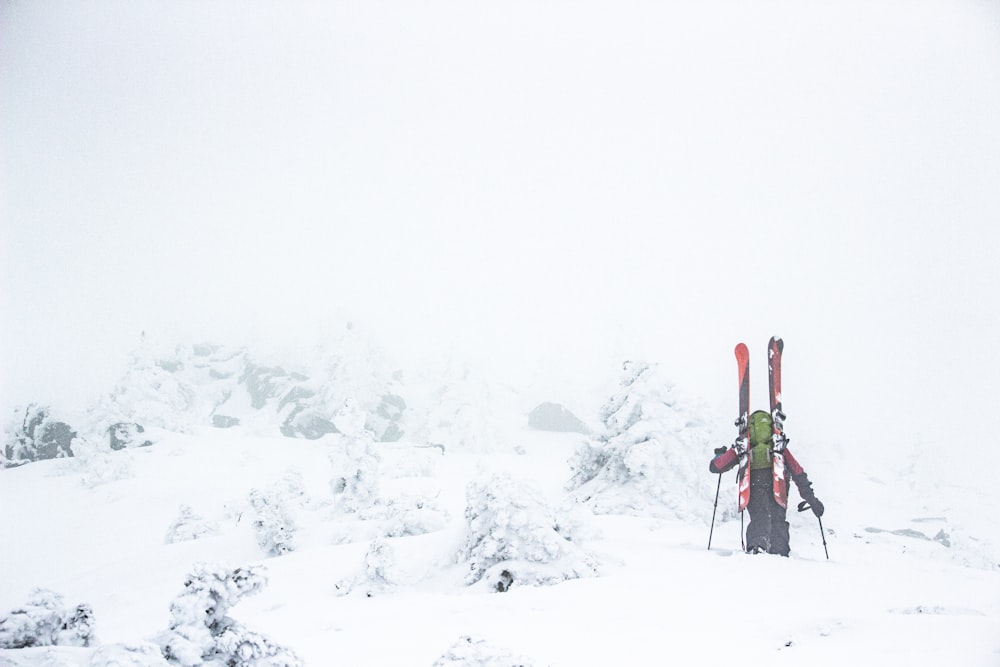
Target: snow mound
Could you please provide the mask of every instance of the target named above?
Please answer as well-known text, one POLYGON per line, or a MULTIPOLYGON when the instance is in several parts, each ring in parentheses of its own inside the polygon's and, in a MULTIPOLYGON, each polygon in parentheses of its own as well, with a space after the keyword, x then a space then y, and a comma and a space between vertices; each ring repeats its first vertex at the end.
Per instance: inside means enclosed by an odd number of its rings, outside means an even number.
POLYGON ((433 667, 532 667, 533 663, 525 657, 516 656, 508 650, 497 646, 480 637, 470 636, 463 636, 450 647, 439 659, 434 662, 433 667))

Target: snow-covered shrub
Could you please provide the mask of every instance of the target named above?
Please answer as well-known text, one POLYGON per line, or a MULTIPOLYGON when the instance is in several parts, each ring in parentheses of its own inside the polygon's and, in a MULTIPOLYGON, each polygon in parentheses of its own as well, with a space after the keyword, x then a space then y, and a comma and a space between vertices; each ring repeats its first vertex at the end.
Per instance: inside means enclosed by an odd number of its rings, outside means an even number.
POLYGON ((365 437, 331 436, 330 441, 334 444, 329 456, 333 471, 331 482, 331 490, 343 510, 349 512, 358 512, 374 505, 377 501, 380 489, 379 474, 380 457, 374 448, 371 440, 365 437))
POLYGON ((66 423, 51 417, 51 407, 30 403, 26 408, 19 408, 15 410, 4 431, 5 437, 2 454, 2 467, 12 467, 39 460, 74 456, 73 443, 78 433, 66 423))
POLYGON ((369 596, 391 589, 396 585, 396 558, 394 549, 388 539, 383 536, 379 536, 372 540, 365 554, 363 564, 359 571, 338 581, 335 586, 339 595, 347 595, 359 589, 369 596))
POLYGON ((221 532, 218 524, 199 515, 188 505, 181 505, 179 509, 179 516, 168 529, 165 539, 165 544, 170 544, 197 539, 207 536, 217 535, 221 532))
POLYGON ((433 667, 530 667, 534 664, 525 657, 515 655, 507 649, 494 645, 479 637, 469 636, 463 636, 454 644, 439 658, 434 662, 433 667))
POLYGON ((449 516, 447 512, 438 505, 435 499, 422 496, 405 494, 385 502, 385 511, 386 521, 384 531, 387 537, 399 537, 411 535, 419 535, 438 531, 446 527, 449 516))
POLYGON ((465 543, 458 556, 459 561, 468 563, 469 569, 466 579, 469 584, 486 580, 499 590, 506 590, 512 583, 537 585, 557 582, 596 574, 596 564, 593 558, 573 541, 576 524, 569 516, 559 517, 532 488, 506 474, 496 474, 471 483, 467 488, 467 504, 465 513, 467 524, 465 543))
POLYGON ((185 589, 170 605, 170 628, 159 637, 163 656, 170 662, 188 667, 203 665, 211 667, 296 667, 302 664, 292 651, 276 644, 266 637, 246 628, 227 615, 228 610, 245 596, 257 593, 266 585, 266 577, 260 567, 250 567, 231 570, 220 565, 198 564, 184 584, 185 589))
POLYGON ((306 492, 302 475, 297 469, 291 468, 278 480, 264 489, 251 489, 249 496, 250 505, 255 514, 252 524, 256 531, 259 545, 268 555, 280 555, 295 549, 295 536, 297 529, 297 516, 299 510, 312 504, 312 500, 306 492))
POLYGON ((667 513, 684 518, 692 516, 705 519, 711 514, 716 479, 707 472, 707 465, 718 442, 712 436, 713 431, 701 416, 702 411, 682 398, 674 386, 665 378, 657 365, 643 362, 625 362, 620 389, 603 405, 601 416, 605 429, 580 446, 570 461, 573 474, 568 486, 579 500, 598 513, 641 514, 661 515, 667 513))
POLYGON ((391 586, 393 582, 392 570, 395 566, 395 553, 389 541, 383 537, 379 537, 372 542, 365 556, 365 570, 368 580, 381 587, 391 586))
POLYGON ((64 607, 62 596, 48 589, 35 589, 31 594, 26 604, 12 610, 0 618, 0 648, 13 649, 54 645, 88 647, 95 638, 93 630, 94 622, 92 608, 85 603, 72 608, 64 607))
POLYGON ((269 555, 277 556, 295 550, 294 537, 297 528, 294 511, 291 504, 285 496, 273 489, 269 490, 251 489, 249 496, 250 504, 255 513, 252 524, 256 532, 258 543, 262 550, 269 555))

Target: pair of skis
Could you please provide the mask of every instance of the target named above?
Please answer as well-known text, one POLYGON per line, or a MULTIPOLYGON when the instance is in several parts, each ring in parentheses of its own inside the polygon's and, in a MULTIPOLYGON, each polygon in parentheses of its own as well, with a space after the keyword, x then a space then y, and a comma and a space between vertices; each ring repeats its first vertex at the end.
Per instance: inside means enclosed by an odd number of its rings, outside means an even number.
MULTIPOLYGON (((771 337, 768 346, 768 364, 770 411, 773 424, 773 443, 772 456, 773 492, 775 501, 782 507, 787 507, 787 484, 785 478, 785 467, 783 451, 787 443, 787 438, 784 433, 784 425, 785 415, 782 410, 781 393, 781 361, 783 342, 780 337, 771 337)), ((738 477, 739 511, 743 511, 747 506, 750 496, 749 425, 749 350, 743 342, 736 345, 735 351, 738 367, 739 391, 739 416, 735 423, 738 429, 738 435, 734 446, 740 455, 740 465, 738 477)))

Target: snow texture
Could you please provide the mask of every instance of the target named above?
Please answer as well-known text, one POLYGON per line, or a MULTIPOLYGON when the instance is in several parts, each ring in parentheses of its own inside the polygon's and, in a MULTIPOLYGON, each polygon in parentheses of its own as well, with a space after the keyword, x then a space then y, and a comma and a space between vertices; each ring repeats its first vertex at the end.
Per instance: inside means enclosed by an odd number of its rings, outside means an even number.
POLYGON ((508 650, 494 645, 482 638, 470 636, 464 636, 457 641, 437 660, 433 663, 433 667, 531 667, 535 664, 523 656, 516 656, 508 650))

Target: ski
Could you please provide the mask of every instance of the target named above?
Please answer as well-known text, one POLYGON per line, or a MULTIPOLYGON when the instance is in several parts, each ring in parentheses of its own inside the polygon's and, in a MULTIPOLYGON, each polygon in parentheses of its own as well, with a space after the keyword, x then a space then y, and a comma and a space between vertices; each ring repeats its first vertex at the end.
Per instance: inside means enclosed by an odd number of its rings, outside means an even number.
POLYGON ((782 410, 781 379, 781 363, 783 348, 783 342, 781 338, 774 336, 770 340, 768 346, 768 363, 770 408, 773 425, 773 454, 772 458, 773 480, 773 492, 775 501, 783 508, 787 508, 787 494, 788 486, 785 476, 784 449, 787 443, 787 438, 784 432, 784 425, 785 415, 782 410))
POLYGON ((749 460, 747 453, 749 442, 749 354, 747 346, 741 342, 735 346, 735 354, 738 366, 739 396, 739 416, 735 423, 738 430, 738 435, 734 447, 740 456, 740 466, 738 475, 739 511, 743 511, 748 505, 750 493, 749 460))

